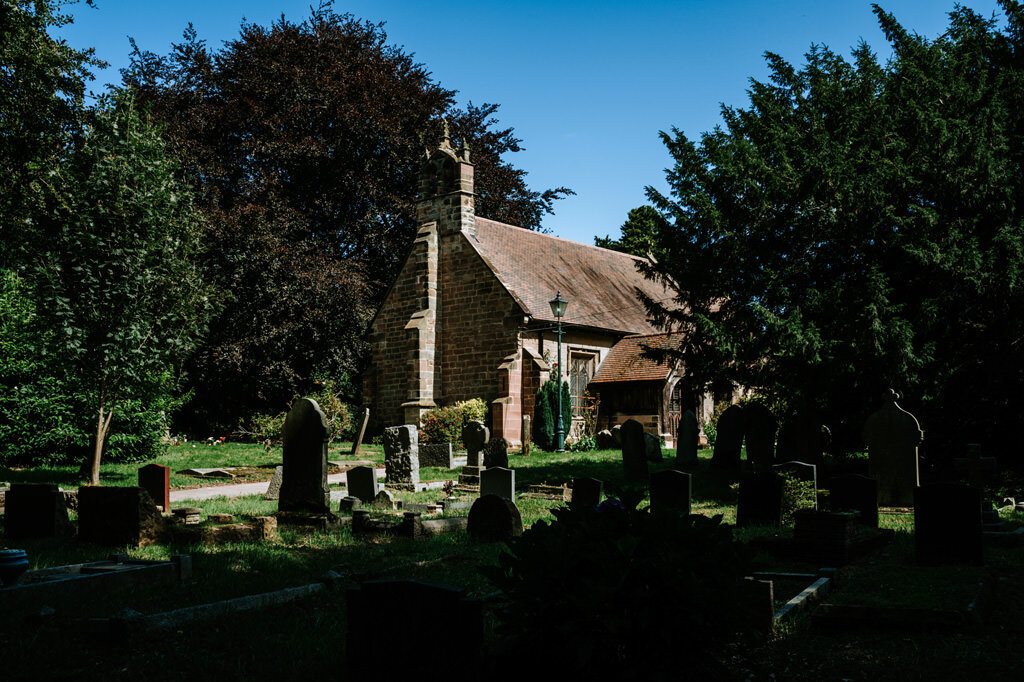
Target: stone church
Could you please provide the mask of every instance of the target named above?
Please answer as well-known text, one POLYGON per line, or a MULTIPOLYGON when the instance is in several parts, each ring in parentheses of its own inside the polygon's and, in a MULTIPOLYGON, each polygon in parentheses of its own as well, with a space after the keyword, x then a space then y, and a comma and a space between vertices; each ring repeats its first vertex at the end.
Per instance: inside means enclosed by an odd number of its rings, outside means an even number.
POLYGON ((455 149, 446 135, 440 146, 426 157, 420 173, 417 215, 419 229, 403 266, 370 325, 371 367, 365 376, 364 395, 375 427, 417 422, 423 413, 434 407, 478 397, 490 404, 490 429, 516 446, 522 442, 522 415, 532 415, 536 392, 560 364, 563 378, 570 382, 576 426, 589 406, 586 394, 602 396, 598 423, 602 429, 635 416, 653 433, 674 434, 682 389, 679 369, 642 358, 643 347, 675 341, 651 326, 637 297, 638 290, 659 301, 672 295, 661 285, 645 279, 637 270, 638 257, 571 241, 479 217, 474 211, 474 168, 467 148, 455 149), (563 317, 562 358, 557 358, 556 320, 548 302, 558 294, 569 302, 563 317))

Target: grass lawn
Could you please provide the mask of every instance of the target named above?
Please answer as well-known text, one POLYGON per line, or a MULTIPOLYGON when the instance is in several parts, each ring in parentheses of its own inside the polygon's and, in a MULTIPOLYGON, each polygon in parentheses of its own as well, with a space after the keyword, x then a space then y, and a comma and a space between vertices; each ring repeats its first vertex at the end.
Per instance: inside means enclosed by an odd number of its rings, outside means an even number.
MULTIPOLYGON (((0 624, 0 650, 4 651, 5 679, 52 677, 123 678, 156 675, 177 679, 323 675, 332 680, 341 674, 346 624, 344 590, 296 604, 224 618, 156 635, 134 635, 128 643, 110 643, 76 632, 77 618, 110 616, 127 607, 148 613, 309 583, 331 568, 346 577, 346 585, 375 577, 416 578, 464 587, 472 594, 483 595, 493 590, 477 568, 495 561, 503 546, 475 543, 462 533, 413 541, 399 538, 355 539, 347 528, 325 533, 307 533, 284 528, 277 543, 162 546, 127 550, 137 558, 165 558, 180 552, 193 555, 195 579, 169 588, 140 587, 111 595, 83 595, 53 606, 57 614, 27 627, 17 617, 0 624), (61 657, 50 653, 59 640, 61 657)), ((912 515, 882 514, 880 523, 897 531, 892 544, 841 571, 839 591, 829 597, 834 603, 881 604, 963 609, 983 571, 994 571, 999 577, 994 624, 976 632, 912 635, 886 633, 826 634, 814 631, 808 618, 800 618, 769 639, 734 650, 728 663, 739 679, 811 680, 926 679, 974 679, 980 671, 1006 679, 1024 679, 1019 652, 1024 646, 1024 623, 1016 617, 1024 606, 1023 550, 987 550, 987 568, 920 568, 913 563, 912 515)), ((606 496, 625 490, 619 451, 554 454, 535 450, 531 456, 510 455, 519 488, 534 484, 559 485, 575 477, 590 476, 606 481, 606 496)), ((176 470, 188 467, 247 466, 269 469, 281 459, 279 449, 267 455, 259 445, 172 446, 158 461, 176 470)), ((694 477, 694 512, 734 520, 736 490, 730 479, 708 468, 709 452, 704 451, 694 477)), ((101 558, 114 551, 69 540, 20 542, 36 568, 101 558)), ((263 514, 275 512, 276 504, 257 497, 219 498, 197 503, 206 513, 263 514)), ((1 470, 0 480, 35 480, 77 485, 77 472, 70 468, 26 471, 1 470)), ((526 526, 550 518, 554 500, 520 498, 517 502, 526 526)), ((431 633, 447 614, 395 613, 395 620, 431 633)), ((131 485, 138 464, 103 466, 103 483, 131 485)), ((757 570, 814 572, 817 567, 758 555, 757 570)), ((397 494, 411 503, 443 498, 442 490, 397 494)), ((431 468, 421 471, 423 481, 454 478, 459 471, 431 468)), ((738 539, 790 532, 743 528, 735 533, 738 539)), ((383 460, 379 446, 365 446, 358 459, 383 460)), ((800 590, 800 584, 779 584, 780 602, 800 590)), ((190 487, 204 482, 172 474, 172 486, 190 487)), ((652 471, 673 467, 673 451, 666 450, 666 462, 651 464, 652 471)), ((330 459, 346 460, 349 444, 331 450, 330 459)))

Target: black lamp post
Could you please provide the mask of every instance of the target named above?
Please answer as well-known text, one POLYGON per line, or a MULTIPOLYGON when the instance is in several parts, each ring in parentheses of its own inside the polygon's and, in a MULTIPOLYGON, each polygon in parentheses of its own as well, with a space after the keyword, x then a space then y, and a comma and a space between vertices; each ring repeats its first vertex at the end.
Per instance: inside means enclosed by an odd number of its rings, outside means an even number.
POLYGON ((556 292, 556 297, 549 302, 553 314, 558 322, 557 333, 557 392, 556 443, 556 452, 564 452, 564 438, 565 434, 562 416, 562 390, 561 355, 561 341, 563 333, 561 325, 561 319, 564 315, 568 302, 560 297, 560 292, 556 292))

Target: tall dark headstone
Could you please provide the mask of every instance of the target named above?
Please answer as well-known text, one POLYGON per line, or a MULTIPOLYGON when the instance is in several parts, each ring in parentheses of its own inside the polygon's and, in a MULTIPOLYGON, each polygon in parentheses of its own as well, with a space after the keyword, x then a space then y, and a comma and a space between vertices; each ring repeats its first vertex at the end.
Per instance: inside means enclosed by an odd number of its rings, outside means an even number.
POLYGON ((684 514, 689 514, 691 510, 691 504, 692 478, 690 474, 675 470, 664 470, 650 475, 650 499, 652 510, 657 511, 674 509, 684 514))
POLYGON ((814 494, 813 505, 813 509, 817 510, 817 492, 818 488, 817 469, 815 465, 803 462, 795 461, 788 461, 776 465, 772 465, 771 469, 778 474, 785 475, 797 480, 806 482, 811 484, 814 494))
POLYGON ((78 491, 78 534, 80 540, 108 546, 143 546, 160 541, 163 530, 163 518, 148 492, 140 487, 81 486, 78 491))
POLYGON ((622 454, 625 476, 626 480, 637 481, 647 480, 648 470, 646 446, 646 441, 642 424, 636 420, 630 419, 623 424, 621 429, 622 447, 622 454))
POLYGON ((834 512, 851 511, 858 512, 857 523, 876 528, 878 527, 878 484, 875 479, 857 474, 849 474, 834 478, 830 483, 829 502, 830 509, 834 512))
POLYGON ((56 484, 13 483, 5 495, 5 511, 4 520, 6 537, 13 539, 29 539, 59 536, 70 530, 70 525, 64 495, 56 484))
POLYGON ((415 424, 400 425, 384 429, 383 445, 386 475, 386 484, 390 487, 394 487, 413 490, 420 481, 419 473, 418 430, 415 424))
POLYGON ((422 676, 424 670, 453 668, 445 677, 454 680, 479 679, 483 641, 483 614, 480 600, 466 598, 465 590, 416 580, 367 581, 349 589, 347 595, 348 632, 347 637, 347 658, 351 674, 369 679, 381 677, 381 661, 387 661, 387 677, 394 679, 411 679, 422 676), (411 608, 429 613, 443 614, 454 623, 459 623, 459 665, 452 668, 450 654, 444 647, 438 647, 435 638, 412 636, 397 639, 380 635, 395 628, 395 614, 402 614, 411 608))
POLYGON ((661 440, 657 435, 647 432, 644 433, 646 456, 649 461, 659 462, 663 461, 663 454, 661 448, 661 440))
POLYGON ((870 474, 878 480, 879 490, 879 505, 884 506, 910 506, 913 502, 916 488, 919 482, 918 463, 918 445, 923 441, 923 433, 916 418, 897 405, 898 393, 891 391, 884 406, 868 418, 863 430, 864 441, 868 448, 870 474))
POLYGON ((506 499, 515 501, 515 471, 504 467, 488 467, 480 473, 480 495, 483 496, 491 494, 506 499))
POLYGON ((917 487, 914 492, 915 546, 917 562, 924 564, 983 564, 981 493, 977 488, 958 483, 936 483, 917 487))
POLYGON ((718 469, 738 469, 740 465, 741 453, 744 431, 744 417, 743 408, 738 405, 731 405, 719 417, 717 424, 717 433, 713 451, 712 466, 718 469))
POLYGON ((350 469, 346 472, 346 478, 348 495, 357 498, 365 505, 370 504, 376 497, 380 490, 376 469, 370 466, 358 466, 350 469))
POLYGON ((698 462, 699 436, 699 426, 695 413, 691 410, 684 410, 680 416, 679 426, 677 431, 676 454, 676 466, 692 467, 696 466, 698 462))
POLYGON ((508 442, 503 438, 491 438, 484 447, 483 454, 483 465, 485 468, 498 467, 508 468, 508 442))
POLYGON ((572 495, 571 504, 577 507, 591 509, 595 508, 600 504, 603 493, 603 482, 597 479, 588 477, 573 479, 572 486, 572 495))
POLYGON ((740 481, 737 507, 736 526, 741 527, 758 525, 771 526, 777 526, 781 525, 783 492, 784 483, 782 477, 772 472, 757 472, 740 481))
POLYGON ((285 419, 283 430, 283 475, 279 499, 279 512, 306 512, 316 514, 330 514, 330 495, 327 480, 327 452, 330 429, 325 415, 313 399, 301 398, 295 402, 285 419))
POLYGON ((138 486, 147 490, 157 506, 165 513, 170 513, 170 489, 169 485, 170 467, 153 463, 142 467, 138 471, 138 486))
POLYGON ((746 454, 747 460, 753 463, 757 468, 764 469, 773 464, 775 459, 775 439, 778 426, 777 421, 771 411, 763 404, 755 402, 744 406, 744 428, 746 443, 746 454))
POLYGON ((467 465, 478 467, 482 465, 481 458, 481 452, 490 439, 489 429, 480 421, 470 421, 464 428, 462 434, 463 444, 467 451, 467 465))

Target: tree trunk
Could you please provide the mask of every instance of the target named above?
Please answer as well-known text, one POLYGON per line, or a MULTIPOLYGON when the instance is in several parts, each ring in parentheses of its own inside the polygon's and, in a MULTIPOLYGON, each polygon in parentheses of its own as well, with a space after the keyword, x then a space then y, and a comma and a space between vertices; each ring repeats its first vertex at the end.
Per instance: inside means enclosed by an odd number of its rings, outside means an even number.
POLYGON ((109 411, 105 411, 105 405, 101 404, 99 409, 94 451, 90 470, 89 485, 100 485, 100 468, 101 458, 107 433, 114 410, 112 406, 109 411))

